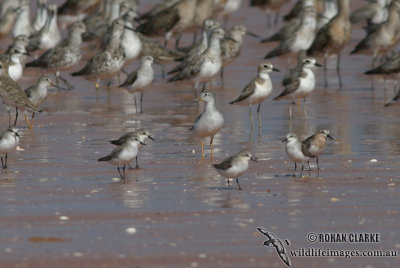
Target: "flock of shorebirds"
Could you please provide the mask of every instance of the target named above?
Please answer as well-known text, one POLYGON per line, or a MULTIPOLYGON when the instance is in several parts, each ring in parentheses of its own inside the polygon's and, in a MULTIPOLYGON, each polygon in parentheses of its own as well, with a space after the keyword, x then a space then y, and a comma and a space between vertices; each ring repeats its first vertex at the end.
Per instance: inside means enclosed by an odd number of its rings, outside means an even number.
MULTIPOLYGON (((82 57, 82 42, 90 42, 92 48, 100 44, 96 54, 86 51, 91 57, 83 68, 70 74, 95 81, 95 88, 99 89, 101 81, 107 81, 124 73, 123 66, 137 58, 142 59, 139 68, 128 75, 125 81, 119 85, 134 95, 136 111, 142 113, 144 89, 152 83, 154 76, 153 63, 162 64, 164 77, 164 62, 180 61, 169 73, 168 82, 187 80, 191 82, 195 101, 204 102, 204 110, 196 119, 190 131, 201 140, 201 154, 204 159, 204 138, 210 137, 211 159, 213 155, 213 138, 224 126, 224 119, 216 105, 216 94, 206 89, 208 84, 218 73, 223 81, 224 75, 223 68, 239 57, 244 35, 258 36, 250 32, 242 25, 234 25, 228 30, 223 29, 231 14, 241 8, 243 0, 163 0, 144 13, 139 13, 139 0, 68 0, 59 7, 44 0, 37 0, 34 20, 31 20, 31 0, 2 0, 0 7, 0 38, 12 35, 14 41, 0 58, 0 96, 9 113, 9 127, 0 135, 0 148, 2 167, 7 168, 7 155, 18 147, 20 136, 17 128, 18 110, 24 110, 26 124, 33 130, 34 115, 41 112, 39 107, 46 97, 48 88, 73 89, 72 85, 59 73, 79 64, 82 57), (34 67, 55 73, 55 83, 48 77, 42 74, 36 85, 23 90, 17 81, 21 78, 25 67, 34 67), (193 44, 188 47, 179 47, 181 34, 193 32, 193 44), (40 56, 28 61, 29 53, 40 50, 40 56), (62 28, 68 26, 68 36, 62 40, 62 28), (10 107, 15 107, 16 112, 15 119, 11 119, 10 107), (175 50, 170 49, 168 44, 175 37, 175 50), (164 37, 164 44, 154 37, 164 37), (26 113, 32 113, 30 121, 26 113)), ((297 58, 297 65, 289 70, 282 81, 283 90, 274 100, 286 99, 292 102, 306 98, 315 88, 314 66, 323 66, 326 87, 327 58, 332 55, 337 55, 337 71, 340 89, 343 85, 340 74, 340 53, 350 40, 352 23, 365 23, 366 36, 357 45, 351 53, 373 55, 372 68, 364 74, 382 74, 389 78, 400 71, 400 53, 385 58, 396 46, 400 38, 400 0, 383 0, 369 1, 361 9, 350 12, 349 0, 298 0, 287 15, 283 16, 285 23, 282 28, 260 42, 278 42, 277 46, 266 54, 264 58, 286 57, 290 66, 292 58, 297 58), (314 57, 323 55, 324 65, 319 64, 314 57), (377 65, 377 60, 381 60, 381 65, 377 65)), ((319 170, 318 158, 322 153, 331 137, 328 129, 321 129, 305 140, 301 140, 293 133, 288 133, 284 140, 287 155, 295 164, 295 176, 298 163, 302 165, 301 177, 304 169, 304 164, 315 158, 319 170)), ((257 105, 258 124, 260 129, 260 109, 262 102, 268 98, 272 91, 270 73, 278 70, 269 62, 260 62, 258 66, 258 74, 243 89, 240 95, 229 103, 248 107, 253 130, 252 105, 257 105)), ((125 168, 136 158, 136 168, 139 168, 137 156, 147 138, 153 139, 146 129, 138 129, 110 142, 117 147, 108 155, 97 160, 116 164, 121 179, 126 180, 125 168)), ((249 160, 258 160, 245 148, 237 154, 214 166, 220 174, 229 179, 235 179, 240 190, 238 178, 248 169, 249 160)), ((280 18, 279 11, 289 0, 250 0, 248 4, 265 10, 267 15, 267 29, 272 29, 280 18), (276 15, 273 22, 270 17, 273 11, 276 15)), ((400 93, 396 93, 393 102, 400 98, 400 93)))

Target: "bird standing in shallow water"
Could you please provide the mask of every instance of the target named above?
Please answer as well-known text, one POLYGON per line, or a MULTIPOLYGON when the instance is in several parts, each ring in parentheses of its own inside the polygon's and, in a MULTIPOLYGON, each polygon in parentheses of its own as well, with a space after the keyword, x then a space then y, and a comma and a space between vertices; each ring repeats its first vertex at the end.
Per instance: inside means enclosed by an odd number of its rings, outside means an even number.
POLYGON ((149 56, 143 56, 141 60, 141 64, 139 68, 130 74, 128 76, 125 82, 124 82, 118 87, 130 86, 129 92, 133 94, 136 110, 138 113, 138 108, 135 93, 140 91, 140 113, 143 113, 143 90, 151 84, 154 78, 154 72, 152 67, 152 63, 154 63, 153 57, 149 56))
POLYGON ((290 133, 286 135, 285 139, 282 140, 283 143, 285 143, 285 149, 286 153, 291 160, 295 163, 295 167, 294 172, 292 176, 295 177, 297 168, 297 163, 301 163, 302 167, 300 176, 301 178, 303 173, 304 167, 304 163, 305 161, 309 161, 310 157, 307 156, 303 153, 302 148, 302 144, 301 142, 295 134, 291 133, 290 133))
POLYGON ((211 137, 210 141, 211 157, 213 159, 213 139, 216 134, 220 131, 224 123, 224 119, 221 113, 217 110, 216 105, 215 93, 209 92, 203 92, 198 100, 199 101, 204 101, 205 103, 204 111, 198 116, 190 129, 195 135, 201 139, 201 148, 202 158, 204 158, 204 143, 203 139, 206 137, 211 137))
POLYGON ((252 156, 251 152, 246 149, 242 149, 237 155, 229 157, 222 162, 218 164, 213 165, 219 173, 223 176, 227 178, 229 189, 230 187, 230 183, 229 178, 236 178, 236 182, 239 190, 242 190, 238 180, 240 176, 242 176, 247 170, 249 166, 249 160, 257 162, 257 158, 252 156))
MULTIPOLYGON (((318 168, 318 172, 320 171, 318 158, 320 154, 321 155, 325 148, 327 144, 327 139, 334 140, 327 129, 323 129, 319 130, 314 134, 306 139, 302 142, 302 150, 304 154, 305 155, 311 158, 316 158, 317 168, 318 168)), ((308 164, 309 166, 309 161, 308 164)), ((310 165, 309 168, 310 170, 310 165)))
POLYGON ((246 85, 239 97, 229 103, 232 104, 237 104, 245 106, 249 105, 249 113, 252 127, 252 131, 254 129, 254 125, 251 108, 253 104, 258 104, 257 112, 259 127, 259 132, 261 132, 260 110, 261 104, 271 93, 273 88, 271 80, 268 74, 272 71, 279 72, 271 63, 261 63, 258 67, 258 75, 246 85))
POLYGON ((0 155, 3 170, 7 168, 7 163, 8 153, 16 149, 20 141, 20 136, 18 132, 18 129, 14 127, 10 127, 4 131, 0 134, 0 155), (3 154, 5 154, 4 159, 3 161, 3 154))

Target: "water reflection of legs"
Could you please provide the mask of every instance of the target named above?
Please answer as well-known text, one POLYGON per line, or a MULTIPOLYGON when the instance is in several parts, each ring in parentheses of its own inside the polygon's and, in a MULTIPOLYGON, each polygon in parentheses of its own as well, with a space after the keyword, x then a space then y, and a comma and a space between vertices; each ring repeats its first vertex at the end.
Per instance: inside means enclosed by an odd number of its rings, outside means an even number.
POLYGON ((254 128, 254 124, 252 114, 252 105, 250 105, 249 108, 249 115, 251 123, 251 132, 253 132, 254 128))

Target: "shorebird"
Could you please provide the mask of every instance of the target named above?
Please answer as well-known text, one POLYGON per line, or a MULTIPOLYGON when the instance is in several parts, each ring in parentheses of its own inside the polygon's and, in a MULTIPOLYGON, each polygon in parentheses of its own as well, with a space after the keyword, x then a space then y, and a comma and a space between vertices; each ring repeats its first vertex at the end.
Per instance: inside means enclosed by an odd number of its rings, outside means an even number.
POLYGON ((279 72, 279 70, 270 63, 262 63, 258 65, 258 75, 247 84, 243 89, 239 97, 228 103, 233 104, 237 104, 245 106, 249 106, 249 114, 251 122, 252 130, 254 129, 254 126, 251 109, 253 104, 258 104, 257 113, 258 121, 259 125, 259 129, 261 129, 260 110, 261 104, 271 93, 273 88, 269 73, 273 71, 279 72))
POLYGON ((85 66, 80 70, 76 72, 72 73, 72 76, 86 76, 88 80, 96 80, 95 85, 96 89, 100 88, 99 87, 99 81, 112 78, 116 74, 119 72, 125 62, 125 54, 123 49, 120 45, 120 42, 124 27, 124 23, 122 19, 115 19, 112 24, 112 31, 110 40, 105 49, 105 50, 98 52, 95 56, 91 58, 85 66))
POLYGON ((9 153, 15 150, 18 145, 20 141, 20 134, 18 133, 18 129, 14 127, 10 127, 4 131, 0 134, 0 155, 2 166, 3 169, 7 169, 7 163, 8 153, 9 153), (3 158, 3 154, 4 156, 4 161, 3 158))
MULTIPOLYGON (((123 36, 122 34, 121 41, 121 45, 124 50, 126 56, 126 60, 134 59, 138 57, 139 56, 142 49, 142 43, 139 36, 136 33, 136 32, 130 29, 124 29, 123 36)), ((133 28, 133 26, 132 22, 136 16, 136 12, 132 11, 127 11, 123 17, 125 22, 125 26, 130 27, 128 28, 133 28)))
MULTIPOLYGON (((10 45, 5 53, 6 55, 10 55, 12 53, 10 53, 12 49, 17 49, 23 52, 24 53, 26 53, 26 48, 29 43, 29 39, 28 36, 22 35, 18 35, 20 36, 16 36, 13 40, 13 43, 10 45)), ((24 66, 25 64, 25 59, 23 59, 24 61, 24 66)))
POLYGON ((264 59, 268 59, 274 57, 280 56, 289 53, 296 53, 301 50, 305 50, 309 48, 313 41, 315 35, 316 23, 316 12, 314 7, 308 6, 302 12, 301 19, 297 29, 292 32, 290 36, 286 39, 282 39, 279 45, 265 56, 264 59))
POLYGON ((354 49, 350 54, 362 54, 373 55, 372 64, 372 68, 375 68, 375 63, 377 56, 386 54, 387 52, 392 50, 397 44, 400 38, 400 27, 399 29, 400 19, 399 15, 400 7, 400 3, 394 0, 390 3, 388 19, 371 32, 370 32, 358 43, 354 49))
POLYGON ((397 85, 397 75, 400 71, 400 52, 398 52, 394 54, 389 58, 387 59, 383 63, 376 67, 364 72, 364 74, 369 75, 383 75, 384 77, 384 87, 386 90, 386 78, 391 76, 394 81, 395 79, 395 85, 397 85))
MULTIPOLYGON (((272 100, 289 99, 294 100, 303 98, 304 102, 304 111, 307 117, 305 106, 305 100, 308 95, 315 89, 315 76, 312 70, 315 66, 322 66, 321 64, 317 63, 315 59, 311 58, 306 58, 302 60, 302 64, 295 67, 289 70, 289 72, 285 76, 282 82, 284 89, 278 96, 272 100)), ((291 105, 290 107, 290 119, 291 117, 291 105)))
MULTIPOLYGON (((60 88, 52 82, 49 77, 42 75, 38 80, 36 84, 36 85, 30 87, 26 89, 25 88, 25 93, 31 102, 32 103, 37 107, 43 102, 47 95, 47 91, 49 87, 55 87, 60 88)), ((31 130, 33 129, 35 112, 32 112, 31 122, 30 123, 25 112, 25 121, 27 122, 28 126, 31 130)))
POLYGON ((18 9, 13 7, 8 7, 4 14, 1 16, 0 21, 0 38, 2 38, 8 35, 11 31, 14 25, 14 23, 18 9))
POLYGON ((101 4, 104 0, 66 0, 58 9, 58 13, 60 20, 61 21, 69 24, 70 22, 74 22, 78 20, 82 20, 83 18, 86 14, 90 14, 96 10, 101 4))
MULTIPOLYGON (((155 141, 154 139, 149 133, 146 129, 141 128, 132 132, 125 134, 118 139, 109 141, 111 144, 119 146, 123 145, 127 142, 133 138, 139 140, 142 144, 143 142, 143 145, 147 138, 152 139, 150 140, 155 141)), ((132 168, 128 162, 128 165, 129 169, 139 169, 138 161, 138 157, 136 155, 136 164, 135 168, 132 168)), ((139 151, 143 146, 141 143, 139 146, 139 151)))
MULTIPOLYGON (((320 154, 321 155, 325 148, 327 144, 327 139, 334 140, 327 129, 323 129, 319 130, 314 134, 303 141, 301 146, 303 154, 308 157, 312 158, 316 158, 316 160, 318 171, 320 171, 318 158, 320 154)), ((310 166, 309 166, 309 170, 310 170, 310 166)))
POLYGON ((46 69, 56 69, 56 84, 58 84, 58 79, 61 79, 69 88, 73 88, 68 82, 68 81, 60 76, 60 70, 65 70, 76 64, 80 61, 82 54, 82 35, 86 30, 86 26, 81 22, 79 21, 72 24, 69 28, 69 32, 68 37, 63 40, 62 43, 46 51, 37 59, 30 62, 25 65, 28 67, 38 67, 46 69))
POLYGON ((250 6, 255 6, 265 10, 267 18, 267 28, 271 28, 272 25, 270 15, 272 11, 276 12, 274 22, 275 26, 278 23, 279 13, 280 8, 289 0, 250 0, 250 6))
POLYGON ((353 11, 350 16, 350 20, 352 24, 360 23, 365 21, 369 24, 380 24, 387 20, 388 14, 387 4, 388 0, 375 0, 377 1, 372 1, 370 2, 365 6, 353 11))
MULTIPOLYGON (((30 111, 31 112, 36 112, 40 113, 41 112, 28 98, 25 93, 17 83, 13 80, 11 78, 8 73, 9 63, 9 56, 0 56, 0 96, 5 104, 9 107, 10 106, 14 106, 16 109, 16 114, 14 123, 14 127, 16 125, 18 117, 18 108, 30 111)), ((9 125, 11 125, 11 116, 9 110, 9 125)), ((29 127, 29 123, 27 122, 27 123, 29 127)))
POLYGON ((164 10, 181 1, 182 0, 165 0, 156 4, 149 10, 139 16, 138 19, 140 21, 148 20, 155 17, 157 14, 164 10))
POLYGON ((310 160, 310 158, 303 153, 302 148, 302 143, 295 134, 291 133, 290 133, 286 135, 285 139, 282 140, 283 143, 285 143, 285 149, 286 153, 291 160, 295 163, 295 167, 293 175, 294 178, 296 176, 297 164, 297 163, 301 163, 302 167, 300 176, 301 178, 303 173, 304 167, 304 162, 310 160))
POLYGON ((188 79, 193 80, 195 84, 194 89, 194 95, 197 96, 197 88, 199 83, 203 83, 203 91, 204 91, 206 83, 219 72, 222 66, 221 51, 220 41, 224 38, 225 31, 219 27, 212 30, 210 37, 209 43, 207 49, 200 56, 196 57, 189 63, 177 74, 168 80, 168 82, 188 79))
POLYGON ((33 33, 29 38, 29 44, 27 48, 29 52, 30 51, 38 49, 49 49, 55 47, 61 40, 61 36, 58 28, 57 21, 57 5, 51 4, 49 7, 49 14, 46 21, 45 25, 37 32, 33 33))
POLYGON ((153 61, 154 63, 153 57, 149 56, 143 56, 141 60, 141 64, 139 68, 130 74, 129 74, 127 78, 119 87, 130 86, 129 92, 133 94, 134 99, 135 103, 136 111, 137 113, 138 111, 137 103, 135 93, 140 91, 140 113, 143 113, 143 90, 151 84, 154 78, 154 72, 152 66, 153 61))
POLYGON ((223 79, 223 68, 228 65, 239 56, 242 46, 243 40, 243 36, 246 34, 254 37, 259 38, 259 36, 255 34, 248 31, 245 26, 241 25, 233 25, 229 31, 228 38, 224 38, 221 42, 221 51, 222 65, 220 73, 221 79, 223 79))
POLYGON ((145 145, 144 143, 140 141, 137 137, 134 137, 129 139, 124 143, 116 148, 108 155, 97 160, 100 161, 106 161, 114 165, 117 165, 117 169, 119 174, 121 178, 121 180, 125 180, 126 178, 125 170, 127 165, 137 156, 139 150, 139 146, 141 145, 145 145), (122 168, 122 172, 121 174, 120 167, 120 166, 124 166, 122 168))
POLYGON ((23 65, 23 60, 27 54, 26 52, 22 51, 17 48, 12 48, 10 51, 10 57, 9 68, 8 72, 10 77, 15 81, 17 81, 22 77, 24 64, 23 65))
POLYGON ((154 16, 148 18, 148 20, 144 22, 137 27, 137 31, 147 36, 155 36, 164 35, 165 41, 165 47, 169 39, 176 34, 181 32, 188 27, 192 25, 195 16, 195 12, 198 0, 185 0, 183 1, 179 1, 155 14, 154 16))
POLYGON ((326 24, 319 30, 311 46, 307 51, 308 56, 313 56, 322 53, 324 57, 324 69, 325 87, 329 86, 328 85, 326 73, 327 70, 326 63, 328 56, 336 54, 337 56, 337 63, 336 68, 339 80, 339 85, 342 89, 342 82, 340 72, 340 53, 344 46, 349 42, 351 35, 351 24, 349 18, 349 0, 338 0, 338 6, 339 10, 337 14, 326 24))
POLYGON ((13 37, 15 37, 19 35, 24 35, 28 36, 31 34, 30 17, 30 1, 28 0, 23 0, 20 2, 20 6, 18 9, 18 16, 13 27, 12 32, 13 37))
POLYGON ((198 116, 190 129, 197 138, 198 136, 201 140, 201 148, 202 158, 204 158, 204 141, 203 141, 205 137, 210 137, 211 158, 213 158, 213 139, 216 134, 220 131, 224 123, 224 119, 221 113, 217 110, 216 106, 216 102, 215 93, 211 92, 203 92, 198 100, 199 101, 204 101, 205 103, 204 111, 198 116))
POLYGON ((218 173, 227 178, 228 185, 230 190, 230 179, 236 178, 236 182, 238 186, 238 190, 242 190, 242 189, 239 183, 239 177, 243 175, 247 170, 249 166, 249 160, 257 162, 257 158, 252 156, 251 152, 247 149, 243 149, 236 155, 230 157, 218 164, 212 165, 217 169, 218 173))
POLYGON ((32 30, 35 32, 39 31, 45 24, 48 16, 48 10, 46 6, 47 2, 47 0, 37 0, 37 6, 35 18, 32 24, 32 30))

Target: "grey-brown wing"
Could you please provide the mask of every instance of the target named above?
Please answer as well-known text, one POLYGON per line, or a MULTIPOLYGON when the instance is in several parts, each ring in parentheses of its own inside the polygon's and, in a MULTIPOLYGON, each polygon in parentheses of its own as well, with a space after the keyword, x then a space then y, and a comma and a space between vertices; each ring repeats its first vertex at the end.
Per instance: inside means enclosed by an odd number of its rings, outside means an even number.
POLYGON ((116 140, 111 140, 110 143, 114 145, 121 145, 125 143, 125 142, 131 138, 134 133, 135 132, 130 132, 126 134, 125 134, 118 139, 116 140))
POLYGON ((303 154, 307 156, 312 158, 315 157, 315 156, 310 153, 309 150, 309 149, 311 146, 313 138, 313 135, 309 137, 302 142, 301 146, 303 154))
POLYGON ((218 164, 215 164, 214 167, 221 170, 226 170, 232 167, 233 161, 234 156, 232 156, 226 159, 222 162, 218 164))
POLYGON ((199 121, 202 115, 201 113, 200 115, 198 115, 193 124, 191 128, 189 129, 190 131, 194 129, 194 127, 198 121, 199 121))
POLYGON ((256 84, 256 78, 254 78, 251 82, 250 81, 242 91, 239 97, 230 103, 231 104, 242 101, 243 100, 247 98, 254 93, 256 84))
POLYGON ((129 75, 125 81, 125 82, 120 85, 120 87, 127 86, 127 85, 131 85, 136 81, 137 77, 137 71, 135 71, 130 74, 129 75))
POLYGON ((31 92, 35 87, 36 86, 31 86, 29 87, 24 90, 26 95, 27 95, 28 98, 32 97, 31 96, 31 92))

